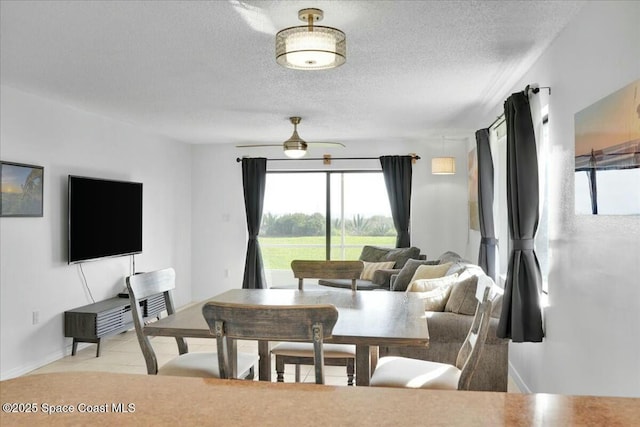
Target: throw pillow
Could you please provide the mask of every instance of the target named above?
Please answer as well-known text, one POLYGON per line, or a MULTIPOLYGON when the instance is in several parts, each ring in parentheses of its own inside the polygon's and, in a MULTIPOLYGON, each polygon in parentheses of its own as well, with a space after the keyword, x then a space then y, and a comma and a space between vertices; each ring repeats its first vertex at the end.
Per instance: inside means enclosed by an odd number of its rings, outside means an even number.
POLYGON ((445 276, 452 264, 450 262, 445 264, 433 265, 420 265, 416 270, 410 282, 421 279, 429 279, 441 277, 445 276))
POLYGON ((440 262, 441 263, 454 262, 461 261, 462 257, 458 254, 452 251, 448 251, 444 253, 438 258, 440 262))
POLYGON ((452 286, 457 281, 457 275, 452 275, 439 278, 429 279, 420 279, 412 282, 408 287, 406 292, 409 292, 417 294, 419 298, 424 301, 425 311, 443 311, 448 300, 452 286))
POLYGON ((386 259, 386 258, 391 248, 384 248, 373 246, 369 246, 365 245, 362 250, 359 260, 366 262, 375 262, 390 261, 386 259))
POLYGON ((377 263, 363 261, 364 267, 360 278, 363 280, 372 280, 376 270, 387 269, 391 269, 395 265, 395 261, 381 262, 375 262, 377 263))
POLYGON ((408 259, 418 259, 420 255, 420 249, 416 247, 400 248, 388 248, 364 245, 359 260, 369 262, 373 262, 394 261, 396 267, 390 267, 399 269, 403 267, 408 259))
POLYGON ((449 312, 467 315, 474 315, 477 307, 478 302, 475 296, 478 278, 476 275, 463 275, 459 281, 453 284, 449 298, 445 306, 444 311, 449 312))
POLYGON ((395 268, 399 269, 403 268, 406 263, 409 259, 419 259, 420 255, 420 249, 416 247, 410 247, 406 248, 400 248, 394 249, 389 251, 384 260, 392 261, 391 260, 395 261, 395 268))
POLYGON ((416 271, 419 266, 424 265, 438 265, 438 260, 433 260, 429 261, 425 260, 421 260, 409 259, 402 268, 395 279, 393 283, 392 291, 405 291, 410 283, 412 278, 416 271))

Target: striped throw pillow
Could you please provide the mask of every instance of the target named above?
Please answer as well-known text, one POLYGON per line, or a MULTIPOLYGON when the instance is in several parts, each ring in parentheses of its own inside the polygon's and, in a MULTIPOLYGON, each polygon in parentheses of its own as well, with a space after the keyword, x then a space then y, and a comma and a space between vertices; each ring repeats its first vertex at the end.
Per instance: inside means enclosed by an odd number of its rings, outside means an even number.
POLYGON ((372 280, 376 270, 386 269, 390 269, 394 267, 396 261, 382 262, 369 262, 363 261, 364 267, 360 278, 363 280, 372 280))

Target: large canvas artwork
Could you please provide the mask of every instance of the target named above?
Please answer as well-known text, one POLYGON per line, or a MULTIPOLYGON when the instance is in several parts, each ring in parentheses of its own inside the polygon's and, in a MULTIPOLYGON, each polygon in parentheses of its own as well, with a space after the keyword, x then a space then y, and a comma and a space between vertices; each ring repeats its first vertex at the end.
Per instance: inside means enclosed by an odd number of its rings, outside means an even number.
POLYGON ((480 231, 479 223, 478 186, 478 170, 476 148, 473 148, 468 154, 468 188, 469 210, 469 224, 471 229, 480 231))
POLYGON ((575 214, 640 215, 640 79, 628 85, 575 114, 575 214))
POLYGON ((43 167, 16 163, 4 162, 0 162, 0 188, 1 192, 0 207, 0 216, 5 217, 43 217, 43 167))

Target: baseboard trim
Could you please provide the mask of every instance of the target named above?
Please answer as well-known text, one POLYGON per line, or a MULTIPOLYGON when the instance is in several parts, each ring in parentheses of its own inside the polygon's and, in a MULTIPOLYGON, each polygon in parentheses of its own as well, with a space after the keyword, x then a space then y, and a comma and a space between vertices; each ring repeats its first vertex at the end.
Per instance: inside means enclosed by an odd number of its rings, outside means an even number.
POLYGON ((510 361, 508 365, 509 374, 511 378, 516 385, 522 394, 523 393, 531 393, 530 389, 523 380, 513 365, 512 365, 510 361))
MULTIPOLYGON (((22 376, 42 367, 59 360, 71 354, 71 344, 67 345, 63 350, 53 352, 41 360, 28 365, 18 367, 7 371, 0 374, 0 380, 2 381, 22 376)), ((80 350, 94 344, 88 343, 79 343, 77 349, 80 350)))

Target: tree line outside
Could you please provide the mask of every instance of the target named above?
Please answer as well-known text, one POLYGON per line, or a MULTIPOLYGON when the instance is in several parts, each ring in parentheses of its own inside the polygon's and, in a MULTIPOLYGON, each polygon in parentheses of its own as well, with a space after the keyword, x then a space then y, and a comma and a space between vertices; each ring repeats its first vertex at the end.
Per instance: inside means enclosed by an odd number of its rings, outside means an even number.
MULTIPOLYGON (((263 216, 259 239, 262 250, 264 264, 266 269, 289 269, 292 259, 313 259, 322 260, 326 259, 326 217, 319 213, 309 214, 297 213, 278 215, 267 213, 263 216)), ((364 245, 388 246, 393 247, 395 243, 396 233, 392 218, 378 215, 367 217, 357 214, 344 221, 344 237, 342 220, 338 218, 332 220, 331 233, 331 259, 358 259, 364 245)))
MULTIPOLYGON (((325 236, 326 219, 324 215, 319 213, 310 214, 298 213, 279 215, 267 213, 263 216, 260 232, 261 237, 286 237, 319 236, 325 236)), ((345 234, 352 236, 395 236, 396 234, 392 218, 379 215, 367 217, 357 214, 351 218, 344 221, 345 234)), ((331 235, 336 236, 342 235, 343 222, 340 218, 332 219, 331 235)))

